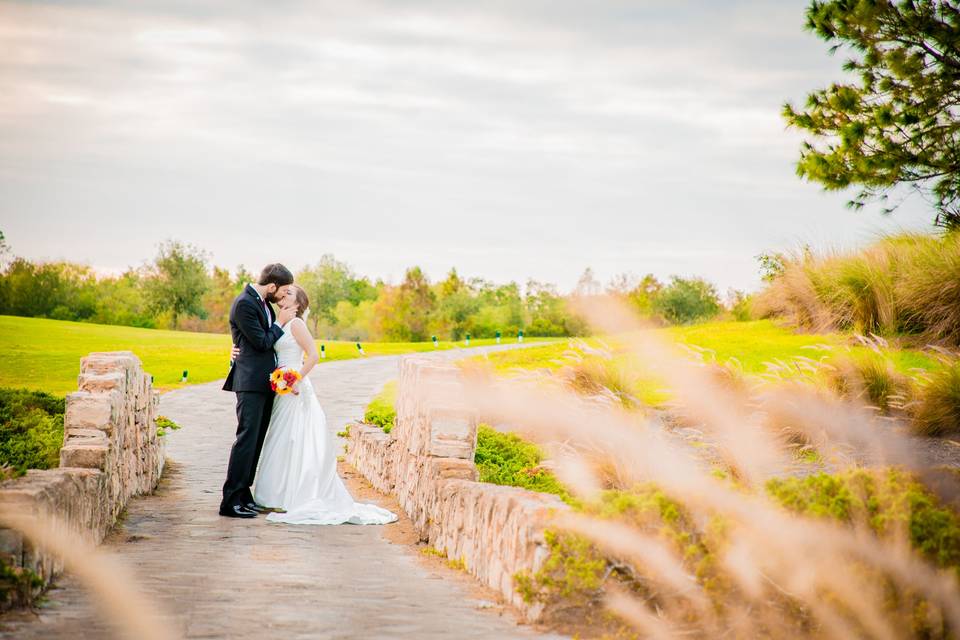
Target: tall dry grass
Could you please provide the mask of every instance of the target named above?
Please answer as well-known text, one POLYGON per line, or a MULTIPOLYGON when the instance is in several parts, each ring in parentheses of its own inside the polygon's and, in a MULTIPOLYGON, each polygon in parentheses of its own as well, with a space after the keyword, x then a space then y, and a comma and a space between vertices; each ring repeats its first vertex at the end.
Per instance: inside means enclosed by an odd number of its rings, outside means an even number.
POLYGON ((906 234, 887 237, 858 252, 815 254, 807 250, 783 257, 783 269, 757 297, 754 308, 761 317, 783 317, 801 328, 818 331, 832 328, 885 335, 912 334, 925 341, 956 345, 960 344, 960 232, 941 236, 906 234))
MULTIPOLYGON (((65 569, 89 591, 104 621, 118 637, 133 640, 174 640, 182 636, 172 629, 160 606, 141 591, 129 569, 115 557, 92 545, 82 533, 74 530, 59 520, 24 514, 7 508, 0 511, 0 526, 21 532, 30 543, 60 558, 65 569)), ((84 629, 76 629, 76 637, 84 637, 84 629)))
POLYGON ((632 565, 634 578, 625 584, 608 584, 606 606, 645 635, 661 638, 699 637, 766 638, 858 638, 952 637, 960 627, 960 589, 955 572, 938 568, 912 550, 904 522, 891 523, 887 536, 876 536, 864 520, 847 524, 789 513, 762 491, 765 481, 781 473, 789 451, 779 432, 782 419, 823 449, 873 449, 874 459, 915 469, 911 445, 898 430, 878 428, 876 412, 859 403, 807 387, 779 389, 749 398, 643 328, 617 303, 594 300, 583 312, 593 325, 618 336, 637 358, 655 367, 683 405, 719 443, 739 482, 720 478, 664 432, 663 426, 615 403, 592 403, 573 391, 539 384, 520 385, 477 376, 466 385, 466 399, 479 411, 518 426, 544 443, 561 442, 565 454, 558 459, 557 473, 586 501, 595 500, 603 483, 595 460, 599 451, 623 474, 623 484, 652 483, 683 504, 690 522, 719 524, 720 537, 713 547, 717 558, 706 581, 690 563, 690 545, 666 544, 662 536, 629 520, 601 519, 585 511, 563 519, 557 525, 588 538, 607 555, 632 565))

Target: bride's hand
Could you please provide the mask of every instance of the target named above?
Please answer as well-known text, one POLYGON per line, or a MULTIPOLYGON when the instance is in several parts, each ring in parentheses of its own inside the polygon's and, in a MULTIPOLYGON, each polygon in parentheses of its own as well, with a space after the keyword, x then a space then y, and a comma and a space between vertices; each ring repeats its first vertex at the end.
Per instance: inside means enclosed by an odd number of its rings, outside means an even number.
POLYGON ((299 382, 296 382, 291 388, 291 392, 295 395, 299 395, 299 382))

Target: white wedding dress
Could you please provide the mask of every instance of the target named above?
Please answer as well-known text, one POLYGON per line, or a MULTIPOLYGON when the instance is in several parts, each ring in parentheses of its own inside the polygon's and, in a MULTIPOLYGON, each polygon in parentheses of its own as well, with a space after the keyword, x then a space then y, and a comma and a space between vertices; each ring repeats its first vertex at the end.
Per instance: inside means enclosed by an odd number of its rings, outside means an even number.
MULTIPOLYGON (((264 442, 254 489, 255 502, 265 506, 285 509, 285 513, 270 513, 266 519, 271 522, 326 525, 343 524, 385 524, 397 520, 396 514, 375 505, 355 503, 338 474, 334 438, 328 429, 325 416, 309 379, 305 377, 299 384, 299 395, 289 394, 275 397, 270 423, 264 442)), ((303 322, 296 318, 284 327, 284 336, 275 343, 279 367, 299 369, 302 364, 303 352, 291 331, 292 322, 303 322)))

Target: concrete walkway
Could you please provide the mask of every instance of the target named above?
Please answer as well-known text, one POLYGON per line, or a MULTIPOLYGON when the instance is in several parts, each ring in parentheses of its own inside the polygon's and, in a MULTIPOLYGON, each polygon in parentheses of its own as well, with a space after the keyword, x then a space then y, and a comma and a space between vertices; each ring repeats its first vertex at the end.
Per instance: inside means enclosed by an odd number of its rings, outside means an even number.
MULTIPOLYGON (((172 627, 188 638, 424 638, 493 639, 543 637, 527 627, 517 626, 512 618, 481 609, 476 595, 462 582, 444 579, 430 572, 407 546, 388 543, 383 537, 384 527, 340 526, 320 527, 267 524, 264 520, 242 521, 218 517, 217 510, 228 454, 235 430, 234 395, 221 391, 219 382, 169 392, 161 398, 161 412, 184 426, 167 437, 169 466, 157 494, 132 500, 124 523, 105 544, 132 567, 144 589, 170 614, 172 627)), ((98 617, 82 588, 66 575, 37 612, 22 612, 0 616, 0 638, 111 638, 111 632, 98 617)), ((397 376, 397 356, 323 363, 310 374, 332 430, 340 431, 347 422, 361 417, 365 406, 385 381, 397 376)), ((452 358, 465 352, 438 352, 431 357, 452 358)), ((494 347, 469 350, 475 354, 494 347)))

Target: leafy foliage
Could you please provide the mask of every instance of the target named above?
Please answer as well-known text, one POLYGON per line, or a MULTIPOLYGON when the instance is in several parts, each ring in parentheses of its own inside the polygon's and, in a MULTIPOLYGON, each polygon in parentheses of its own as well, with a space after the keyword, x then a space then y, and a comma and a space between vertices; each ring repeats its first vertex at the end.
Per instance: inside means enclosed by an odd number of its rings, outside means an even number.
POLYGON ((397 392, 397 381, 391 381, 386 383, 380 393, 370 402, 365 411, 364 418, 364 423, 375 425, 382 428, 385 433, 389 433, 392 429, 395 423, 396 415, 395 405, 397 392))
POLYGON ((768 494, 789 510, 808 516, 825 518, 853 523, 866 523, 878 536, 894 536, 905 530, 913 547, 938 566, 954 570, 960 578, 960 516, 946 507, 940 505, 935 496, 913 477, 905 472, 894 468, 877 471, 858 469, 834 475, 822 473, 802 478, 773 479, 766 484, 768 494))
POLYGON ((669 284, 660 291, 653 303, 653 309, 671 324, 685 324, 714 317, 720 312, 721 306, 718 294, 714 286, 701 278, 686 279, 674 276, 669 284))
POLYGON ((936 223, 949 228, 960 227, 960 120, 960 10, 953 0, 918 0, 898 2, 839 0, 813 0, 806 11, 806 28, 832 44, 831 52, 844 48, 853 54, 844 64, 844 70, 858 77, 858 82, 837 83, 811 93, 803 110, 785 104, 783 115, 790 125, 809 132, 815 141, 804 141, 796 173, 833 191, 857 184, 863 189, 851 205, 860 208, 868 198, 886 197, 885 192, 900 184, 930 193, 936 205, 936 223))
POLYGON ((573 500, 568 491, 560 482, 552 472, 540 465, 543 461, 543 452, 534 444, 527 442, 515 434, 499 432, 488 425, 481 424, 478 428, 478 436, 475 459, 480 475, 480 481, 495 484, 521 487, 530 490, 553 494, 566 501, 573 500))
POLYGON ((210 288, 206 253, 196 247, 171 240, 161 244, 157 256, 148 271, 145 290, 151 309, 155 312, 167 312, 171 314, 173 328, 177 329, 179 317, 186 315, 206 316, 206 311, 201 303, 203 296, 210 288))
POLYGON ((65 399, 41 392, 18 389, 0 388, 0 465, 9 465, 20 475, 28 469, 44 469, 57 467, 59 463, 59 451, 63 443, 64 433, 63 419, 65 406, 65 399))
POLYGON ((39 575, 29 568, 12 566, 0 556, 0 605, 0 609, 8 607, 20 607, 30 605, 43 586, 43 582, 39 575))
POLYGON ((156 417, 157 434, 161 437, 165 436, 168 431, 172 431, 179 430, 182 426, 165 416, 160 415, 156 417))

